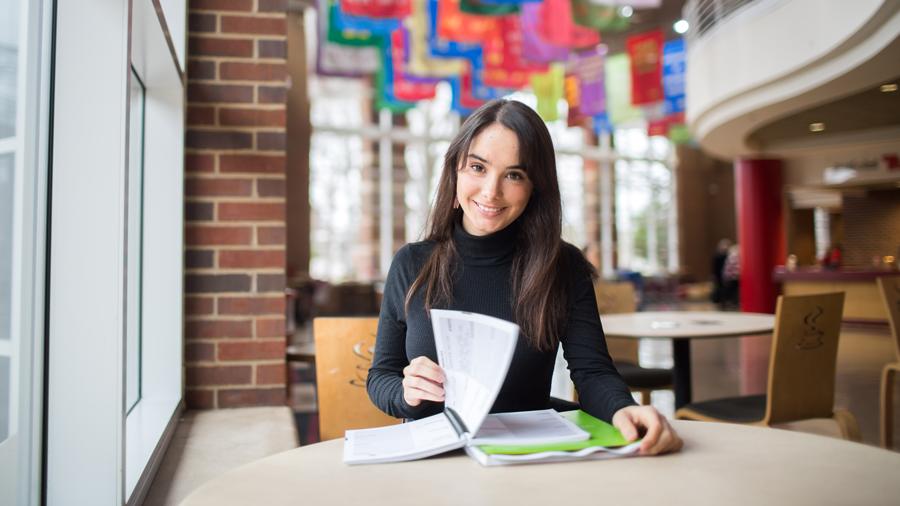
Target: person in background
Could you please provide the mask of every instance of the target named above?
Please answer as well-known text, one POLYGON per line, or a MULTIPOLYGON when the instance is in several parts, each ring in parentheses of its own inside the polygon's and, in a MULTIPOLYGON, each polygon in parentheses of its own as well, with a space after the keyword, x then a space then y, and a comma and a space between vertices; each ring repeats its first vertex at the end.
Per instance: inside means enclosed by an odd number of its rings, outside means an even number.
POLYGON ((740 267, 739 246, 735 244, 729 247, 727 256, 722 271, 723 293, 722 304, 723 308, 730 309, 739 309, 740 305, 740 295, 739 291, 740 273, 740 267))
POLYGON ((561 343, 583 411, 614 424, 629 441, 643 435, 642 454, 657 454, 680 450, 683 443, 664 417, 651 406, 637 406, 609 356, 603 334, 592 282, 597 273, 577 248, 561 240, 561 204, 553 144, 545 124, 535 112, 519 101, 495 100, 483 105, 464 122, 448 149, 424 241, 406 245, 397 252, 386 279, 372 366, 368 372, 367 391, 374 404, 392 417, 419 419, 443 411, 445 376, 437 361, 432 325, 427 312, 432 308, 471 311, 517 323, 521 330, 509 370, 491 412, 506 412, 551 408, 550 386, 557 350, 561 343))
POLYGON ((723 238, 718 242, 715 253, 712 258, 711 267, 711 272, 713 280, 713 285, 710 297, 712 302, 721 305, 723 298, 723 279, 722 275, 725 263, 728 256, 728 251, 731 244, 731 240, 723 238))

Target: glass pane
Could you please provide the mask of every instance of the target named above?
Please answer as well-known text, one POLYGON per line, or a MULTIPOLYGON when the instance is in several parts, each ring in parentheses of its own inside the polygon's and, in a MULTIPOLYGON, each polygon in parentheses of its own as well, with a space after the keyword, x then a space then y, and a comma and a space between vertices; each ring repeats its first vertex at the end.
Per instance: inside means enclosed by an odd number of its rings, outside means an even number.
MULTIPOLYGON (((5 441, 11 434, 12 418, 16 412, 12 405, 18 397, 12 390, 14 386, 12 361, 17 358, 13 356, 15 344, 12 339, 12 310, 13 192, 15 177, 15 154, 17 78, 19 23, 19 2, 15 0, 0 0, 0 54, 0 442, 5 441)), ((0 504, 7 498, 5 493, 0 493, 0 504)), ((0 463, 3 469, 9 469, 5 461, 0 463)))
POLYGON ((0 140, 15 135, 16 110, 18 41, 18 14, 19 2, 15 0, 0 0, 0 27, 0 140))
POLYGON ((138 75, 132 70, 130 107, 128 189, 127 268, 127 296, 126 373, 126 408, 129 412, 140 398, 141 309, 143 234, 143 183, 144 87, 138 75))
MULTIPOLYGON (((11 381, 11 362, 9 357, 0 356, 0 385, 9 385, 11 381)), ((10 416, 8 409, 0 409, 0 441, 4 440, 9 436, 10 416)), ((9 406, 10 402, 10 393, 8 388, 2 388, 0 391, 0 406, 9 406)))
MULTIPOLYGON (((14 163, 15 158, 11 152, 7 154, 0 154, 0 342, 5 341, 8 348, 11 337, 11 284, 12 262, 12 238, 14 163)), ((0 388, 4 389, 8 388, 8 384, 0 380, 0 388)), ((10 351, 3 352, 4 348, 0 348, 0 355, 8 355, 10 351)), ((0 405, 0 410, 5 409, 5 405, 0 405)))

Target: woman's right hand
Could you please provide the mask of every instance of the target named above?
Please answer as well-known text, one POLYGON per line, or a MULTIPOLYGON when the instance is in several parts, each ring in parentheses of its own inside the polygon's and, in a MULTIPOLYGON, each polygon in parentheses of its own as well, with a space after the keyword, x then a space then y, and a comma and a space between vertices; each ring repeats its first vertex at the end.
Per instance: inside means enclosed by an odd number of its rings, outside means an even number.
POLYGON ((408 366, 403 369, 404 378, 402 382, 403 388, 403 397, 406 403, 412 406, 417 406, 424 400, 438 402, 444 402, 444 392, 443 385, 445 378, 443 371, 440 366, 424 356, 420 356, 413 359, 408 366))

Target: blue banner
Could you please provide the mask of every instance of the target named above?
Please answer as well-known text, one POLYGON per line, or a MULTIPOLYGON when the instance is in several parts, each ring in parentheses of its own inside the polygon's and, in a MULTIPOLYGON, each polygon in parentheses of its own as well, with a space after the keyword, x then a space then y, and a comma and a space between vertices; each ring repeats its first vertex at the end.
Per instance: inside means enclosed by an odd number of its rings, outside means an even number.
POLYGON ((606 112, 592 115, 593 130, 596 135, 600 135, 605 132, 608 133, 613 133, 613 127, 606 112))
POLYGON ((685 81, 686 59, 684 39, 677 39, 665 43, 663 47, 662 80, 664 96, 664 107, 663 114, 667 116, 685 111, 685 81))

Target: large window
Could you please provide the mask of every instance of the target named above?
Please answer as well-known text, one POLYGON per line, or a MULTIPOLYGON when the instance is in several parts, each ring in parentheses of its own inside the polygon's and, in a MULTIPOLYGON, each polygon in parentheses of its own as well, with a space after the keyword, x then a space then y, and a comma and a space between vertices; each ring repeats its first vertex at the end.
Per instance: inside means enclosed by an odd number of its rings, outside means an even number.
POLYGON ((50 211, 48 329, 46 460, 46 497, 49 504, 106 504, 139 503, 176 423, 181 399, 182 372, 184 68, 173 33, 184 33, 185 5, 183 0, 108 2, 93 0, 74 3, 55 3, 55 52, 53 94, 52 171, 50 211))
POLYGON ((126 409, 130 412, 140 399, 141 383, 141 333, 142 327, 143 231, 144 129, 145 97, 145 87, 140 77, 132 66, 131 75, 129 117, 129 143, 127 208, 126 297, 126 409))
POLYGON ((43 277, 45 263, 46 171, 47 93, 46 72, 48 68, 49 15, 42 1, 0 0, 0 140, 0 505, 37 504, 40 496, 41 421, 43 406, 41 391, 44 292, 43 277))
POLYGON ((616 186, 616 227, 618 235, 617 249, 619 268, 631 270, 653 275, 675 269, 673 252, 676 238, 670 232, 674 218, 673 179, 669 166, 662 162, 670 157, 671 143, 666 137, 648 137, 645 126, 630 128, 620 128, 615 131, 616 152, 623 157, 615 162, 616 186))
POLYGON ((16 112, 17 94, 18 22, 19 2, 10 0, 0 0, 0 11, 7 13, 0 20, 0 442, 9 438, 11 421, 16 411, 13 405, 16 396, 13 391, 13 374, 14 349, 17 340, 13 339, 11 324, 12 302, 12 277, 14 195, 16 148, 16 112))

